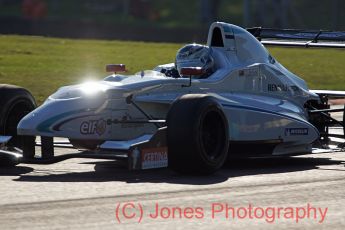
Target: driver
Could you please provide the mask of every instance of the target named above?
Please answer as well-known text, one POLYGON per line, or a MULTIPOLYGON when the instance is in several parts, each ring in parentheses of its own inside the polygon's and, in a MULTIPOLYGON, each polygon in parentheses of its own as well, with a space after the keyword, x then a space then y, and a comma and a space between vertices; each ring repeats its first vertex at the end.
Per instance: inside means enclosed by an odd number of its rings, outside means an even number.
POLYGON ((176 56, 175 65, 181 77, 183 77, 180 72, 181 68, 186 67, 200 67, 204 69, 206 73, 200 76, 195 76, 193 77, 202 78, 207 78, 215 71, 214 64, 214 60, 212 56, 212 50, 207 46, 202 45, 193 43, 195 44, 190 44, 186 45, 179 50, 178 51, 176 56))

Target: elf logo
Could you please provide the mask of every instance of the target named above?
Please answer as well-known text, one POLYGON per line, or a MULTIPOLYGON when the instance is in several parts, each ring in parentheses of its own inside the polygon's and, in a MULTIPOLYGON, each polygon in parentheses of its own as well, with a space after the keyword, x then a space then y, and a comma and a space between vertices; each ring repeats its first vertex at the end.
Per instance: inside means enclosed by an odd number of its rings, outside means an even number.
POLYGON ((100 136, 104 134, 106 130, 106 126, 107 124, 105 120, 104 119, 100 119, 98 120, 91 120, 82 122, 80 126, 80 133, 84 135, 88 135, 97 134, 100 136))

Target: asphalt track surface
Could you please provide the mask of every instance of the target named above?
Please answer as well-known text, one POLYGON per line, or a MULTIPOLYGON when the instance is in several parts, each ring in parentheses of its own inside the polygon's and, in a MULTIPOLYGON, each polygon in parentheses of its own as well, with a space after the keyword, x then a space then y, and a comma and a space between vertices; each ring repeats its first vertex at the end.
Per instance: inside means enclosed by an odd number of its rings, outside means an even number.
MULTIPOLYGON (((234 161, 212 176, 183 176, 166 169, 159 169, 137 172, 129 172, 123 163, 110 160, 72 159, 51 165, 21 164, 14 168, 0 168, 0 229, 168 229, 294 229, 345 229, 345 179, 345 152, 338 152, 279 159, 258 159, 234 161), (327 212, 322 221, 321 212, 305 214, 299 212, 299 219, 290 215, 286 216, 288 208, 305 208, 309 205, 313 207, 327 212), (230 211, 226 218, 226 212, 220 209, 226 209, 226 206, 241 209, 238 216, 233 217, 230 211), (164 210, 158 218, 154 218, 156 204, 164 210), (143 217, 139 224, 140 206, 142 207, 143 217), (278 218, 278 207, 283 208, 278 218), (262 210, 267 213, 262 217, 262 210), (251 216, 248 210, 252 207, 251 216), (175 214, 169 216, 168 211, 175 214), (118 209, 118 219, 116 214, 118 209)), ((72 152, 76 150, 59 149, 58 153, 72 152)))
MULTIPOLYGON (((50 165, 21 164, 13 168, 0 168, 0 229, 145 229, 311 229, 345 229, 345 152, 325 153, 284 158, 234 160, 225 165, 219 172, 209 176, 188 176, 180 175, 168 169, 158 169, 135 172, 128 171, 125 163, 113 160, 71 159, 50 165), (156 218, 156 205, 160 211, 156 218)), ((56 149, 56 154, 75 153, 76 149, 56 149)))

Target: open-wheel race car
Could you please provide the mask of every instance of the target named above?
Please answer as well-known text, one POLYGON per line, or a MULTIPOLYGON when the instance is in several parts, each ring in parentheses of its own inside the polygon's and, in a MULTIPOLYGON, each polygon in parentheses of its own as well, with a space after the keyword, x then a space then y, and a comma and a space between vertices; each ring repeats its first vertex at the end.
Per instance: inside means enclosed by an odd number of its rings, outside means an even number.
POLYGON ((62 87, 41 105, 20 120, 16 131, 1 137, 2 146, 1 155, 14 164, 24 162, 51 163, 71 157, 90 157, 128 160, 129 169, 141 169, 165 167, 184 173, 212 173, 221 168, 225 161, 234 157, 250 157, 289 156, 313 153, 322 149, 328 152, 335 136, 340 143, 344 141, 344 132, 334 134, 330 133, 330 128, 336 125, 343 128, 344 123, 331 116, 331 112, 344 112, 343 108, 330 108, 328 100, 335 98, 345 98, 345 92, 337 91, 309 90, 304 80, 284 68, 267 50, 263 45, 345 48, 345 32, 335 32, 264 29, 260 28, 244 29, 234 25, 216 21, 210 26, 207 45, 190 44, 183 47, 177 53, 175 63, 159 65, 152 70, 142 71, 134 75, 118 74, 125 71, 125 66, 121 64, 108 65, 107 70, 114 73, 100 81, 62 87), (72 146, 84 151, 68 156, 54 156, 54 147, 58 146, 53 137, 67 137, 72 146), (41 158, 35 158, 35 136, 41 136, 42 154, 41 158), (14 137, 20 146, 5 144, 14 137))

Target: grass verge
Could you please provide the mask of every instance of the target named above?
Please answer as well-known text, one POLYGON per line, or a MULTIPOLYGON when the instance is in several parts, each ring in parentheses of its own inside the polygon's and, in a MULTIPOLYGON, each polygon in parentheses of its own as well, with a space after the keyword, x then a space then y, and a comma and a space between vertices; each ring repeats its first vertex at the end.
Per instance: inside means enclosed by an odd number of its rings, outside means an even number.
MULTIPOLYGON (((19 85, 29 89, 34 95, 38 103, 42 103, 46 97, 62 86, 82 82, 86 80, 95 80, 104 78, 107 74, 104 65, 112 63, 125 63, 130 74, 145 69, 151 69, 160 64, 173 62, 177 51, 183 44, 151 43, 117 41, 64 39, 22 36, 0 36, 0 83, 19 85)), ((269 48, 272 55, 281 63, 290 70, 306 80, 311 89, 322 89, 345 90, 345 65, 345 52, 341 50, 282 48, 269 48)))

